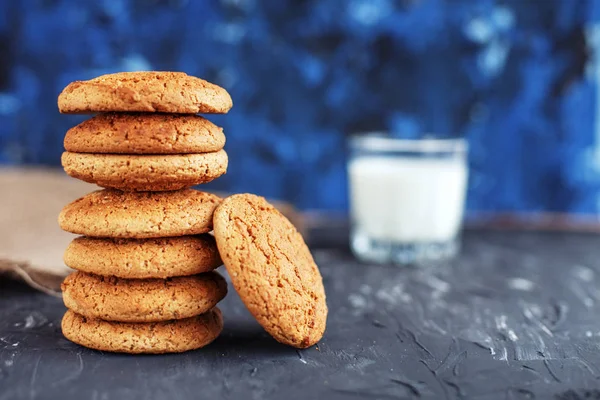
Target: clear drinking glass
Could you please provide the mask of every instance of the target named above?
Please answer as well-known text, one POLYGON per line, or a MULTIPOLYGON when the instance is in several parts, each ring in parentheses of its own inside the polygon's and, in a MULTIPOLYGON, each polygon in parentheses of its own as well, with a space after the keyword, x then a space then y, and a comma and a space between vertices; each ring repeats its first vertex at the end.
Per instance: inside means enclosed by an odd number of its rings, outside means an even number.
POLYGON ((453 257, 459 249, 468 173, 467 158, 467 145, 465 139, 400 139, 378 134, 366 134, 350 138, 350 152, 348 164, 351 216, 351 249, 361 261, 382 263, 415 264, 453 257))

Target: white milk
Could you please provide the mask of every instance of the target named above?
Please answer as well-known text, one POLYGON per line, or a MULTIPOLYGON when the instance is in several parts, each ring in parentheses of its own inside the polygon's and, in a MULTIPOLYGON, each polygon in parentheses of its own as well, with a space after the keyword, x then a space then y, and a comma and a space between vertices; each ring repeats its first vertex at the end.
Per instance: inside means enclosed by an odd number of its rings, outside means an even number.
POLYGON ((464 157, 446 158, 416 158, 402 157, 360 156, 349 162, 350 195, 351 211, 355 230, 374 239, 398 243, 443 242, 454 239, 460 227, 463 214, 467 177, 467 168, 464 157))

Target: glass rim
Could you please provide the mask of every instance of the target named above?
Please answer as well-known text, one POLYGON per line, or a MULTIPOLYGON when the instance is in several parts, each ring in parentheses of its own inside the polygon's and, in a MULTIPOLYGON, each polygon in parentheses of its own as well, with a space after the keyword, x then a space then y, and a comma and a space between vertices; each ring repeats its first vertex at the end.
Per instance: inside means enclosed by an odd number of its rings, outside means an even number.
POLYGON ((468 144, 465 138, 435 138, 429 137, 412 139, 391 137, 387 134, 380 132, 368 132, 364 133, 351 135, 349 139, 351 146, 364 150, 385 152, 400 151, 422 153, 442 153, 440 152, 465 153, 468 149, 468 144))

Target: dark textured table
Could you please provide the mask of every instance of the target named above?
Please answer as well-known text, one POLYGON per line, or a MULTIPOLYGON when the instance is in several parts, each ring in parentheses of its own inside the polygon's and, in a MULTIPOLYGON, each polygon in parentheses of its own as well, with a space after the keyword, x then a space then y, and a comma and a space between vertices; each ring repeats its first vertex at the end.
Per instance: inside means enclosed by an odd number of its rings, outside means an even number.
POLYGON ((250 317, 233 290, 222 304, 226 325, 223 335, 208 348, 179 355, 151 356, 132 356, 97 352, 74 345, 61 336, 59 325, 64 310, 61 301, 5 279, 0 284, 0 399, 174 399, 202 398, 215 399, 408 398, 530 399, 535 398, 600 399, 600 341, 600 237, 594 235, 473 232, 466 235, 462 256, 449 264, 418 269, 362 265, 354 261, 345 249, 314 249, 315 256, 324 276, 330 311, 326 336, 316 347, 300 351, 280 345, 266 335, 250 317))

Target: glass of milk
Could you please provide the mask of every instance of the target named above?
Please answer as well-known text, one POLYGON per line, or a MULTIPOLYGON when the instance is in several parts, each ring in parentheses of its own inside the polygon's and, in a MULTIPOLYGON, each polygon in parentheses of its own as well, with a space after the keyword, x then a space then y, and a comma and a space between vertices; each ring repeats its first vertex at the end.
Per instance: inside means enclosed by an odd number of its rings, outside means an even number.
POLYGON ((351 215, 351 249, 361 261, 382 263, 417 264, 450 258, 458 252, 465 199, 468 170, 467 163, 467 145, 465 139, 401 139, 375 134, 354 136, 350 141, 350 153, 348 165, 351 215))

